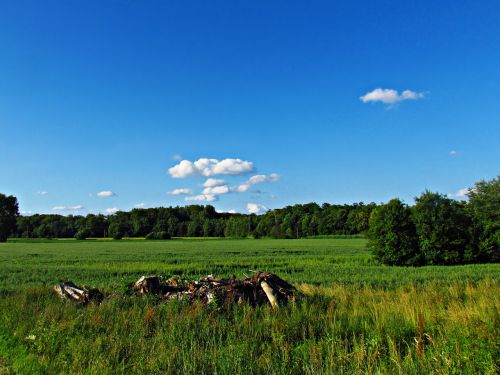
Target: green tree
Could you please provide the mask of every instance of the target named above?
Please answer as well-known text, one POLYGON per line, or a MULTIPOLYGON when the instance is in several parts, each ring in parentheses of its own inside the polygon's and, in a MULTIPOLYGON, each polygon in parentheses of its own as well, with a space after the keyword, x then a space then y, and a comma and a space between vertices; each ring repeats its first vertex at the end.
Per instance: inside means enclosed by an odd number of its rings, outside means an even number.
POLYGON ((375 257, 385 264, 394 265, 421 265, 423 259, 418 247, 416 231, 415 226, 411 219, 411 209, 398 199, 393 199, 386 204, 380 206, 373 210, 370 217, 368 234, 369 245, 375 257))
POLYGON ((470 190, 468 208, 474 223, 474 227, 475 251, 473 257, 473 261, 484 262, 500 262, 500 176, 490 181, 480 181, 476 183, 474 188, 470 190))
POLYGON ((9 236, 16 230, 16 226, 17 218, 19 215, 18 202, 16 197, 12 196, 7 196, 0 193, 0 242, 5 242, 9 236))
POLYGON ((416 198, 416 203, 413 209, 413 213, 412 217, 415 224, 419 242, 419 246, 424 255, 426 264, 459 264, 464 262, 464 256, 469 250, 471 245, 470 234, 471 220, 467 214, 465 204, 451 200, 440 194, 427 191, 420 196, 416 198))

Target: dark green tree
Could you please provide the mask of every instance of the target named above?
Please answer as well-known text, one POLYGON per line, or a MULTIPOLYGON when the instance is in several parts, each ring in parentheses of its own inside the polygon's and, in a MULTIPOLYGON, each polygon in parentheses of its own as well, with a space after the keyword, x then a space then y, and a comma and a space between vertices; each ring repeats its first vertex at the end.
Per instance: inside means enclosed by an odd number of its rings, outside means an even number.
POLYGON ((412 210, 413 212, 412 216, 416 229, 420 248, 424 256, 426 264, 459 264, 464 262, 464 255, 469 251, 471 244, 470 230, 471 224, 470 218, 467 214, 465 204, 461 202, 454 201, 440 194, 427 191, 420 196, 416 198, 416 203, 412 210))
POLYGON ((375 257, 385 264, 392 265, 409 265, 414 266, 422 264, 423 258, 418 247, 416 231, 415 226, 411 219, 412 215, 410 208, 398 199, 393 199, 386 204, 380 206, 373 210, 370 217, 369 228, 367 233, 369 241, 369 245, 375 257))
POLYGON ((7 196, 0 193, 0 242, 5 242, 10 235, 16 230, 16 226, 17 218, 19 215, 18 202, 16 197, 12 196, 7 196))
POLYGON ((500 176, 490 181, 480 181, 476 183, 474 188, 470 190, 468 209, 474 223, 474 249, 473 260, 479 262, 500 262, 500 176))

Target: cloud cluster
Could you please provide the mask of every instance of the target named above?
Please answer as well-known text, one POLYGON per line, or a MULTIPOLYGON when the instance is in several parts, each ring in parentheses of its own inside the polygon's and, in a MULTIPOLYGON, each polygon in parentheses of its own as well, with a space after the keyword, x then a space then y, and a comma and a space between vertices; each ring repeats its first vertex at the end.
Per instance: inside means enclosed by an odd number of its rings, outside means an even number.
POLYGON ((111 208, 108 208, 104 211, 108 214, 114 214, 119 211, 119 208, 115 207, 111 208))
POLYGON ((208 194, 199 194, 201 195, 190 196, 185 198, 185 201, 200 202, 212 202, 217 200, 217 196, 216 195, 208 194))
POLYGON ((251 214, 262 214, 269 210, 268 209, 268 208, 261 204, 252 203, 248 203, 247 206, 247 211, 251 214))
POLYGON ((83 205, 66 206, 62 206, 62 205, 60 206, 56 206, 52 207, 52 210, 57 211, 67 211, 80 210, 84 208, 83 205))
POLYGON ((251 178, 244 182, 240 184, 235 188, 234 187, 234 191, 239 192, 245 192, 249 190, 251 186, 255 185, 256 184, 268 182, 274 182, 279 181, 280 177, 277 173, 273 173, 269 175, 256 175, 251 177, 251 178))
POLYGON ((396 90, 392 89, 387 89, 377 88, 372 91, 367 93, 359 98, 363 103, 374 102, 381 102, 389 105, 393 105, 406 100, 416 100, 424 98, 424 94, 416 92, 409 90, 405 90, 400 93, 396 90))
POLYGON ((97 193, 97 196, 100 197, 111 197, 116 195, 113 191, 107 190, 109 191, 101 191, 97 193))
POLYGON ((193 190, 185 188, 177 188, 179 189, 175 189, 169 192, 167 192, 167 194, 172 195, 188 195, 193 194, 193 190))
POLYGON ((169 168, 168 173, 174 178, 199 177, 203 176, 207 177, 219 175, 239 175, 252 172, 254 168, 253 163, 249 161, 244 161, 240 159, 229 158, 221 160, 204 158, 201 158, 193 162, 187 160, 183 160, 173 167, 169 168))
POLYGON ((459 155, 459 152, 456 150, 451 150, 449 153, 450 156, 454 156, 455 157, 459 155))
POLYGON ((219 179, 209 178, 203 183, 203 187, 212 187, 221 186, 226 184, 225 180, 219 179))
POLYGON ((46 191, 38 191, 33 194, 37 195, 42 196, 48 195, 48 192, 46 191))
POLYGON ((230 190, 228 186, 226 185, 221 185, 223 186, 206 187, 202 192, 202 194, 207 195, 212 195, 225 194, 230 192, 230 190))

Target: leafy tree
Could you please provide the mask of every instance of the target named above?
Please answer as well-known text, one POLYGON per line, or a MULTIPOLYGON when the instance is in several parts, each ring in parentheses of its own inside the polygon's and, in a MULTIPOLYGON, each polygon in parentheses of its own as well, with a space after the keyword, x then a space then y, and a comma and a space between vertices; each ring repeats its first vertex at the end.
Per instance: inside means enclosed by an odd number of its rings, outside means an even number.
POLYGON ((17 198, 13 196, 7 196, 0 193, 0 242, 5 242, 9 236, 16 230, 16 226, 17 218, 19 214, 17 198))
POLYGON ((472 217, 474 224, 475 251, 473 256, 473 260, 481 262, 489 261, 496 262, 500 262, 500 176, 490 181, 480 181, 476 183, 474 188, 470 190, 468 209, 472 217))
POLYGON ((386 204, 378 207, 372 211, 370 218, 370 227, 367 233, 369 240, 369 244, 376 258, 385 264, 394 265, 421 265, 423 260, 422 254, 420 252, 418 246, 415 226, 411 219, 412 216, 410 208, 398 199, 393 199, 386 204))
POLYGON ((416 198, 416 203, 413 209, 413 213, 412 217, 415 224, 419 242, 419 247, 424 255, 426 264, 458 264, 464 262, 464 255, 470 247, 471 243, 470 238, 470 231, 471 221, 466 212, 464 203, 451 200, 440 194, 426 191, 421 196, 416 198))

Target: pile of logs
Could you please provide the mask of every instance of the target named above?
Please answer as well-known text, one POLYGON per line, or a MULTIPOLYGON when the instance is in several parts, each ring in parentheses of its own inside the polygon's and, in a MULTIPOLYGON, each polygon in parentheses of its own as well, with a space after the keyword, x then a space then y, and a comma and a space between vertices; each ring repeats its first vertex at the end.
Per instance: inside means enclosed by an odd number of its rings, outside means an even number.
POLYGON ((137 294, 153 294, 158 295, 164 300, 187 300, 191 302, 199 301, 205 304, 215 303, 224 306, 234 303, 241 304, 247 303, 252 306, 268 304, 275 308, 280 304, 295 300, 295 288, 284 280, 269 272, 257 272, 252 276, 239 281, 235 276, 228 279, 217 279, 210 275, 195 281, 180 281, 176 279, 164 280, 155 275, 143 276, 135 283, 130 286, 137 294))
MULTIPOLYGON (((233 304, 248 304, 253 307, 267 304, 275 308, 280 304, 284 304, 290 301, 295 301, 296 291, 294 287, 274 274, 267 272, 257 272, 250 277, 240 280, 234 276, 228 279, 216 279, 212 275, 196 280, 179 280, 174 278, 166 279, 155 275, 143 276, 136 282, 128 286, 130 291, 138 295, 153 295, 165 301, 175 300, 201 303, 206 305, 213 304, 223 307, 233 304)), ((104 296, 98 289, 90 289, 79 287, 71 282, 65 282, 54 286, 54 290, 61 298, 82 304, 86 304, 92 301, 101 302, 104 296)))

